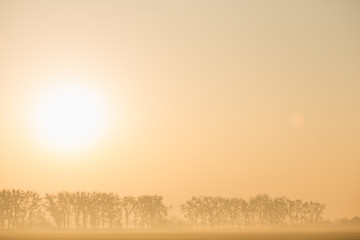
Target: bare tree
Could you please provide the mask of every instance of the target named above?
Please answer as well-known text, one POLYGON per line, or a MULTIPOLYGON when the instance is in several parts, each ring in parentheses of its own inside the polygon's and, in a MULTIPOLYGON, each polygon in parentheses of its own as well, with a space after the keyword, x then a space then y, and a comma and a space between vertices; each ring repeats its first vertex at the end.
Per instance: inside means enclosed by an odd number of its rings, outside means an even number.
POLYGON ((127 230, 129 227, 129 220, 131 215, 134 211, 136 207, 137 203, 136 198, 131 196, 126 196, 121 200, 120 205, 122 210, 125 216, 126 226, 127 230))
POLYGON ((156 195, 152 196, 148 195, 144 195, 137 198, 136 210, 138 214, 139 218, 139 223, 140 227, 145 228, 152 228, 158 225, 160 225, 164 223, 167 215, 167 211, 168 209, 163 203, 163 197, 156 195))
MULTIPOLYGON (((31 227, 38 224, 46 222, 45 215, 49 216, 53 224, 60 229, 82 228, 103 229, 121 227, 121 219, 125 217, 126 228, 129 228, 132 220, 135 228, 154 228, 167 222, 168 209, 163 202, 163 197, 156 195, 145 195, 137 197, 127 196, 120 198, 117 193, 94 192, 76 192, 72 193, 65 191, 54 194, 46 194, 43 199, 37 192, 13 189, 0 191, 0 228, 15 229, 31 227)), ((240 198, 226 198, 218 196, 213 197, 205 196, 193 197, 179 207, 184 215, 194 227, 214 228, 219 227, 268 227, 317 225, 323 220, 322 215, 325 209, 325 205, 318 202, 304 202, 300 200, 291 200, 284 197, 271 198, 266 194, 259 194, 247 201, 240 198)))

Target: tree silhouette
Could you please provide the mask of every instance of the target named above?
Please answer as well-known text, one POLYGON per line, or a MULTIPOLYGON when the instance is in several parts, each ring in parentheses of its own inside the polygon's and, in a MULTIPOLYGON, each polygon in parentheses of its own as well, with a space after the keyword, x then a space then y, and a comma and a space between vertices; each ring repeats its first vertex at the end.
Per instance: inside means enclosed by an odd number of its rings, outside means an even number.
POLYGON ((184 214, 185 217, 189 219, 191 223, 195 224, 196 228, 198 228, 198 222, 201 216, 200 201, 201 200, 196 197, 191 197, 193 198, 189 200, 180 206, 181 210, 184 214))
POLYGON ((134 211, 136 207, 137 203, 136 198, 131 196, 126 196, 120 201, 120 205, 123 212, 124 212, 126 224, 127 230, 129 227, 129 222, 130 216, 134 211))
MULTIPOLYGON (((20 229, 52 223, 57 229, 103 229, 122 228, 121 221, 125 219, 126 228, 154 228, 167 223, 168 207, 164 205, 162 196, 154 195, 145 195, 137 197, 131 196, 126 196, 122 198, 116 193, 95 192, 69 192, 65 191, 52 194, 46 193, 43 199, 37 192, 13 189, 0 191, 0 229, 20 229)), ((181 211, 192 226, 197 228, 201 227, 205 228, 264 227, 305 226, 315 226, 322 222, 325 205, 315 201, 305 202, 299 199, 291 200, 285 197, 278 197, 272 198, 266 194, 259 194, 246 201, 240 198, 230 198, 205 196, 193 197, 180 205, 181 211)))
POLYGON ((156 195, 152 196, 148 195, 144 195, 137 198, 137 202, 135 210, 137 212, 139 224, 139 227, 144 228, 151 228, 155 226, 164 222, 167 215, 167 209, 168 209, 163 203, 163 197, 156 195))
POLYGON ((300 200, 290 200, 284 197, 277 197, 273 199, 266 194, 260 194, 251 198, 248 202, 240 198, 207 197, 207 196, 193 197, 180 206, 185 218, 187 218, 196 228, 201 226, 206 228, 209 222, 211 228, 218 227, 238 226, 239 227, 270 227, 292 225, 300 226, 307 225, 315 225, 321 222, 325 205, 315 202, 304 202, 300 200))

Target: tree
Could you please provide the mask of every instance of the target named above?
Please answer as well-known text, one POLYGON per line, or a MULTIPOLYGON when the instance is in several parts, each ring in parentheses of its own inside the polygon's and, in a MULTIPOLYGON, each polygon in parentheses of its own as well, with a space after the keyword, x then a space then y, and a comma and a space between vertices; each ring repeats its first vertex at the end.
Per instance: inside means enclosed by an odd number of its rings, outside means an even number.
POLYGON ((189 219, 191 223, 195 224, 196 228, 198 228, 198 222, 201 215, 200 202, 200 200, 196 197, 191 197, 193 198, 187 201, 183 204, 180 207, 185 217, 189 219))
POLYGON ((121 210, 120 199, 118 195, 113 193, 107 193, 109 194, 104 194, 104 198, 102 203, 104 215, 108 219, 109 227, 109 228, 113 228, 113 225, 116 220, 118 221, 119 225, 121 225, 121 210))
POLYGON ((140 226, 140 227, 145 228, 152 228, 158 225, 160 225, 164 223, 167 215, 167 209, 168 209, 163 203, 163 197, 156 195, 152 196, 148 195, 144 195, 137 198, 137 202, 135 211, 137 212, 139 219, 138 218, 140 226))
POLYGON ((134 211, 136 207, 137 203, 136 198, 131 196, 126 196, 120 201, 120 205, 123 212, 124 212, 126 224, 127 230, 129 227, 129 222, 130 216, 134 211))

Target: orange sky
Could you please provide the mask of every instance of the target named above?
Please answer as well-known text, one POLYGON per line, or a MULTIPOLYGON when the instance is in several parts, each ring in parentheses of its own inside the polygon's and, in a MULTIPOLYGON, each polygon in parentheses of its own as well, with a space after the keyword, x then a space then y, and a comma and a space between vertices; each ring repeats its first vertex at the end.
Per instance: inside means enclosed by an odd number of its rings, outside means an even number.
POLYGON ((162 194, 167 202, 176 206, 193 195, 210 195, 235 196, 247 198, 258 193, 320 201, 327 204, 326 218, 360 216, 360 3, 356 1, 4 1, 0 1, 0 188, 20 188, 40 191, 83 190, 115 191, 121 194, 162 194), (60 82, 82 86, 101 98, 108 113, 106 132, 97 138, 86 148, 73 152, 62 152, 39 140, 30 122, 36 98, 60 82))

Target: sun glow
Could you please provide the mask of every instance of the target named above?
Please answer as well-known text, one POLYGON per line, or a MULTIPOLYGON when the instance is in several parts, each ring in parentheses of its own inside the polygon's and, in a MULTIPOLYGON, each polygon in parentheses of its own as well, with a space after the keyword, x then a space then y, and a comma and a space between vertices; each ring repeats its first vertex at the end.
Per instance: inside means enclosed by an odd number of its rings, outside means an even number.
POLYGON ((40 95, 35 113, 35 117, 34 121, 37 134, 40 135, 42 141, 52 147, 62 150, 70 151, 79 150, 93 143, 104 131, 106 124, 107 115, 106 106, 100 97, 95 92, 81 86, 73 85, 62 85, 54 87, 47 91, 45 95, 40 95))

